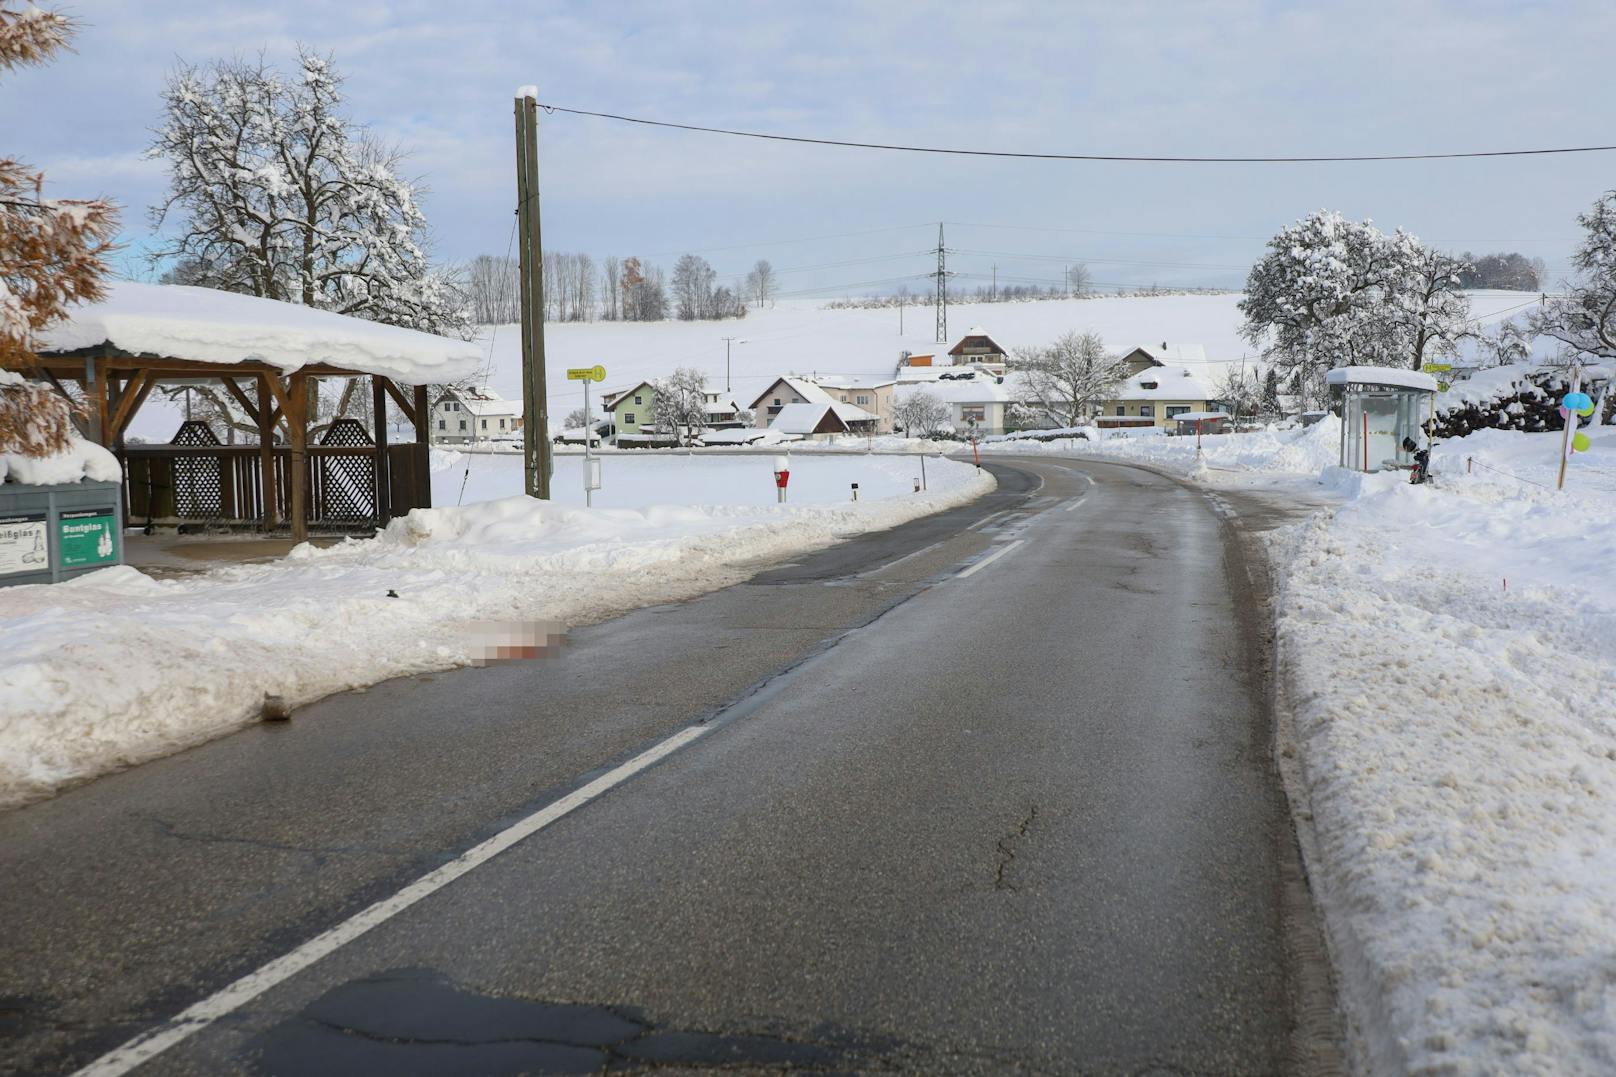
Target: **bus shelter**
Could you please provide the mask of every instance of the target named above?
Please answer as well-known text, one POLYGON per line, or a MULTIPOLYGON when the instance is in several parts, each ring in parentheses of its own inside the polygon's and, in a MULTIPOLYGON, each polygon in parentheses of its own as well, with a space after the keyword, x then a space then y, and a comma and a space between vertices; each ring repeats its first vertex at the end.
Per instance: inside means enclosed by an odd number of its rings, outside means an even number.
POLYGON ((1416 371, 1390 367, 1358 366, 1332 369, 1326 376, 1333 409, 1342 416, 1341 467, 1364 472, 1410 468, 1414 462, 1414 451, 1429 448, 1428 421, 1433 418, 1437 382, 1430 375, 1416 371))
POLYGON ((36 374, 67 394, 67 383, 76 382, 89 409, 87 435, 116 454, 123 468, 124 520, 182 525, 199 523, 275 530, 284 526, 300 542, 312 528, 337 532, 378 527, 416 507, 430 507, 428 386, 473 378, 481 364, 477 345, 292 304, 200 288, 122 282, 112 285, 104 302, 82 305, 70 318, 41 333, 36 374), (167 444, 128 444, 129 425, 158 385, 218 383, 257 429, 256 443, 224 444, 207 422, 182 422, 167 444), (346 417, 320 423, 320 437, 311 441, 314 402, 321 381, 340 381, 352 391, 355 381, 369 388, 369 423, 346 417), (413 440, 389 438, 389 407, 413 430, 413 440))

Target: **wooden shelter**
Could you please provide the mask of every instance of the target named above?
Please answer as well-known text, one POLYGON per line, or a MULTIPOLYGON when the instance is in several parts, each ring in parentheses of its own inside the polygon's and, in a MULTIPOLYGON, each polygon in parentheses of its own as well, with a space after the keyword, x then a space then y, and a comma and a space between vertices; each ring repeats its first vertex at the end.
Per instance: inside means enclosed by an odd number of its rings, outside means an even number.
POLYGON ((84 306, 65 324, 47 330, 37 353, 39 374, 65 392, 68 380, 79 383, 91 408, 88 435, 118 455, 124 471, 125 519, 277 528, 285 524, 296 541, 306 537, 311 526, 326 530, 368 529, 430 502, 428 385, 460 380, 476 372, 480 358, 475 345, 275 301, 187 287, 119 283, 105 303, 84 306), (169 445, 127 444, 130 422, 159 383, 217 381, 258 427, 257 445, 223 445, 204 423, 184 422, 169 445), (374 420, 369 430, 355 419, 339 419, 327 428, 318 445, 309 443, 311 401, 317 379, 368 379, 374 420), (390 445, 386 416, 389 401, 414 428, 414 441, 390 445))

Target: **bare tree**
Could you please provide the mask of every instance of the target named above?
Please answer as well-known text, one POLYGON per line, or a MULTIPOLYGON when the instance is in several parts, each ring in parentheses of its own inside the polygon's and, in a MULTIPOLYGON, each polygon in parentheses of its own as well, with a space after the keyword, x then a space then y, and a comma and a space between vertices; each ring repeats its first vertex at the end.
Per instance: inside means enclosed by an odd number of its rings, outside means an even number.
POLYGON ((1065 272, 1067 293, 1069 296, 1080 297, 1089 293, 1092 289, 1092 276, 1086 265, 1081 262, 1068 267, 1065 272))
POLYGON ((506 324, 518 321, 520 317, 519 290, 519 268, 512 257, 483 255, 474 258, 467 268, 467 291, 473 321, 480 324, 506 324))
POLYGON ((907 393, 894 406, 892 412, 894 425, 903 431, 907 437, 927 436, 935 432, 947 421, 949 414, 948 406, 934 393, 924 388, 917 388, 907 393))
POLYGON ((622 317, 621 286, 622 263, 616 255, 604 258, 601 281, 602 291, 602 316, 605 321, 616 321, 622 317))
POLYGON ((1091 415, 1094 405, 1110 397, 1127 375, 1127 366, 1121 356, 1108 352, 1098 334, 1071 331, 1064 334, 1047 347, 1017 350, 1014 367, 1021 376, 1027 399, 1061 427, 1077 426, 1091 415))
POLYGON ((773 298, 776 285, 776 275, 771 263, 765 259, 759 259, 747 275, 746 282, 747 293, 760 308, 773 298))

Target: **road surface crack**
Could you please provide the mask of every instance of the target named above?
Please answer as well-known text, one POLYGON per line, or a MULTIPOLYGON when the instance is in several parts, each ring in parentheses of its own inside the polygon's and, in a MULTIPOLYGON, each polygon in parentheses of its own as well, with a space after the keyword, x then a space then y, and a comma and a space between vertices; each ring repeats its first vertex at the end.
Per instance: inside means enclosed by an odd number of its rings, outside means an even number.
POLYGON ((1018 848, 1027 835, 1037 816, 1037 806, 1032 805, 1017 827, 996 842, 999 858, 995 874, 994 890, 1014 892, 1020 889, 1010 878, 1010 870, 1016 858, 1018 848))

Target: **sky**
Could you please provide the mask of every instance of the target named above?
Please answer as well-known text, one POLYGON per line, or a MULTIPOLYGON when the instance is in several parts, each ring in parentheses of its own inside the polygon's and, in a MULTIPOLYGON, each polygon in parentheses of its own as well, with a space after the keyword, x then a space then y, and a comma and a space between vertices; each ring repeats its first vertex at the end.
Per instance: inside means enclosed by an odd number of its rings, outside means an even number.
MULTIPOLYGON (((163 84, 176 65, 258 53, 288 70, 298 42, 330 54, 345 77, 350 116, 408 153, 407 171, 425 185, 434 257, 451 262, 509 250, 515 197, 512 101, 518 86, 536 84, 545 103, 684 123, 845 140, 1033 152, 1163 155, 1322 155, 1494 150, 1613 143, 1606 44, 1616 36, 1616 4, 1478 0, 1285 4, 1241 0, 1110 2, 639 2, 276 0, 57 0, 83 23, 73 52, 46 67, 0 76, 0 152, 45 169, 54 196, 110 195, 124 206, 124 271, 142 276, 153 239, 148 213, 167 185, 162 162, 145 159, 163 84)), ((558 113, 540 119, 543 242, 550 249, 642 256, 669 267, 681 252, 702 253, 728 281, 765 257, 779 270, 781 294, 852 295, 906 284, 923 293, 942 221, 958 286, 999 283, 1057 283, 1067 262, 1083 261, 1100 285, 1238 287, 1269 235, 1318 207, 1408 230, 1447 250, 1516 250, 1545 260, 1558 281, 1579 233, 1574 217, 1616 182, 1616 152, 1440 162, 1266 165, 1136 164, 967 158, 778 143, 642 127, 558 113)))

